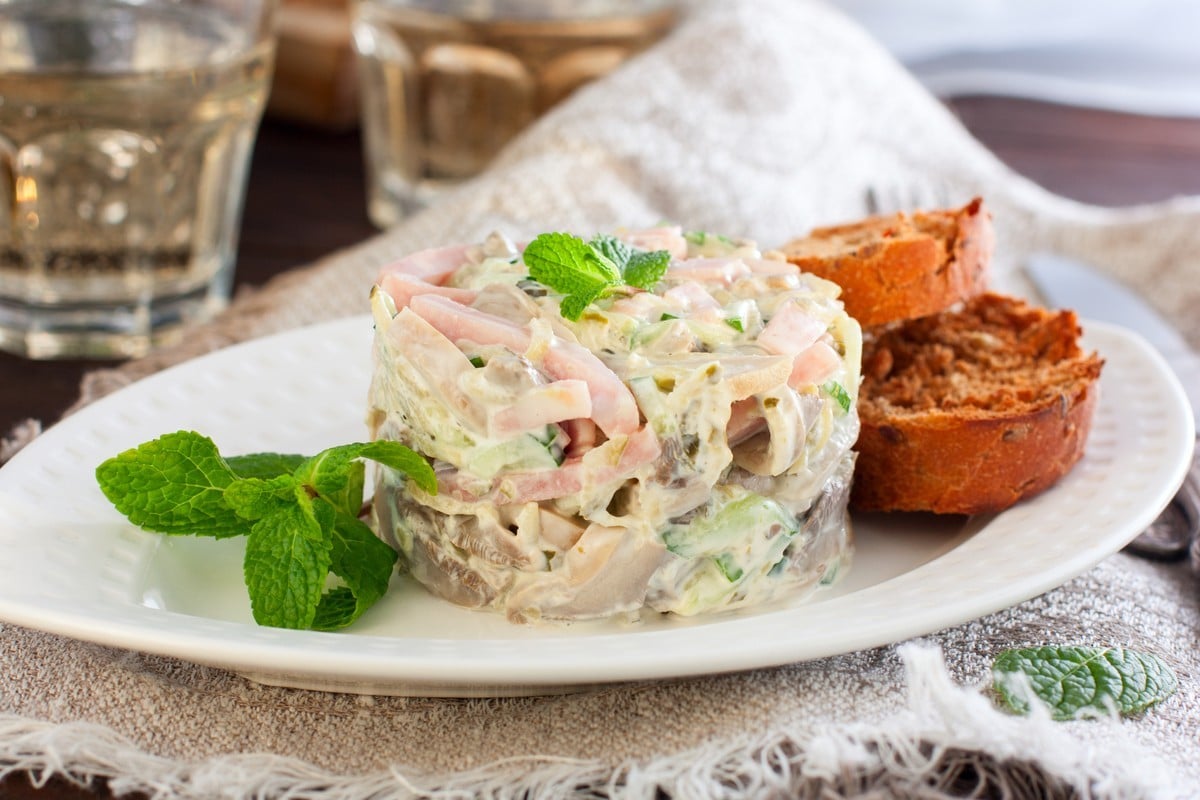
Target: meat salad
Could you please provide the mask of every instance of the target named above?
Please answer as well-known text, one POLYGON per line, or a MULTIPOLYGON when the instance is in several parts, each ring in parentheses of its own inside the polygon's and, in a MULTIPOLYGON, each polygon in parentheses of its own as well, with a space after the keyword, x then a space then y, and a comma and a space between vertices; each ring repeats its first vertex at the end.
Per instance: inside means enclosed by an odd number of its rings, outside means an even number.
POLYGON ((563 293, 531 278, 525 247, 498 233, 479 244, 420 251, 384 269, 371 295, 376 337, 368 422, 373 438, 399 441, 428 457, 437 475, 438 493, 428 493, 386 468, 378 475, 373 510, 376 530, 399 551, 410 573, 433 593, 462 606, 495 609, 520 622, 671 614, 689 616, 803 595, 836 579, 849 563, 852 547, 846 507, 854 459, 862 332, 841 306, 837 286, 760 252, 754 243, 665 227, 616 234, 623 247, 635 253, 664 253, 665 269, 649 291, 617 283, 569 315, 563 293))

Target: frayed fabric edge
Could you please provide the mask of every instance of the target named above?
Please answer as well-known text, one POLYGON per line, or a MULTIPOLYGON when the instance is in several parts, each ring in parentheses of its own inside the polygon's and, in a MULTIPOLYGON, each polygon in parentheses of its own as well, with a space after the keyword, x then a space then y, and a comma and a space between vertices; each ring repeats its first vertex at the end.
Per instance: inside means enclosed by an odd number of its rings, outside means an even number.
POLYGON ((115 795, 139 791, 154 800, 199 800, 203 798, 294 798, 298 800, 379 800, 395 798, 654 798, 664 794, 680 800, 710 798, 919 796, 931 800, 968 796, 1039 797, 1065 796, 1110 799, 1175 797, 1167 766, 1129 740, 1114 719, 1091 723, 1109 726, 1102 745, 1081 741, 1042 713, 1022 718, 999 712, 981 692, 953 684, 938 648, 912 643, 899 647, 908 682, 907 709, 879 723, 832 725, 806 730, 789 728, 646 761, 629 761, 614 768, 601 762, 548 756, 509 758, 467 772, 424 776, 399 767, 366 775, 338 775, 294 758, 265 754, 229 754, 188 763, 148 753, 107 727, 86 723, 55 724, 0 714, 0 776, 26 771, 38 785, 54 776, 82 784, 104 778, 115 795))

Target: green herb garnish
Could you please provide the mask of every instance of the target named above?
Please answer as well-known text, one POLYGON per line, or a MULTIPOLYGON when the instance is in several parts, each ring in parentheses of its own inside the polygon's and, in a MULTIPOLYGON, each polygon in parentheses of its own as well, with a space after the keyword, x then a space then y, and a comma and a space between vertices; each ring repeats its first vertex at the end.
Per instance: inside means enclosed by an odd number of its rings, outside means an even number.
POLYGON ((523 257, 532 279, 564 295, 559 311, 565 319, 578 320, 587 306, 614 288, 624 285, 649 290, 661 279, 670 261, 669 253, 664 250, 649 252, 636 249, 611 236, 598 236, 589 242, 567 233, 548 233, 540 235, 526 247, 523 257))
POLYGON ((698 246, 703 246, 708 243, 709 238, 713 238, 726 245, 732 246, 736 243, 730 238, 722 234, 715 234, 704 231, 690 231, 683 234, 685 240, 698 246))
POLYGON ((1111 713, 1135 714, 1167 698, 1176 691, 1179 682, 1170 667, 1158 656, 1121 648, 1104 648, 1080 646, 1043 646, 1006 650, 997 657, 993 666, 994 686, 1002 701, 1011 709, 1020 713, 1028 713, 1030 706, 1025 690, 1026 683, 1034 695, 1045 703, 1054 719, 1065 720, 1111 713))
POLYGON ((723 321, 730 327, 739 332, 744 332, 744 326, 742 320, 739 318, 727 318, 723 321))
POLYGON ((831 380, 824 384, 823 388, 825 392, 832 396, 841 408, 843 412, 849 412, 852 403, 852 399, 850 395, 842 384, 836 381, 831 380))
POLYGON ((680 318, 677 315, 671 314, 667 312, 663 312, 660 317, 660 321, 666 321, 678 319, 680 318))
POLYGON ((437 487, 432 469, 422 456, 399 443, 384 441, 351 444, 327 449, 312 457, 266 453, 223 458, 212 440, 195 432, 179 431, 154 439, 104 462, 95 471, 102 492, 132 523, 146 530, 175 535, 247 536, 244 577, 256 623, 287 628, 329 630, 348 626, 385 593, 397 555, 358 518, 363 503, 366 458, 404 473, 425 491, 435 494, 437 487), (330 572, 340 580, 340 585, 325 590, 330 572))

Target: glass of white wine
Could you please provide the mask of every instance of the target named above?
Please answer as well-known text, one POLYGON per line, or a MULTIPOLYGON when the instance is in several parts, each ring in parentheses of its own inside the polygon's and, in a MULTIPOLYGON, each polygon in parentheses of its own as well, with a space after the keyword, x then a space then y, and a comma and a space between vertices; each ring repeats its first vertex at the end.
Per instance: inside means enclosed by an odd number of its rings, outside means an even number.
POLYGON ((248 167, 273 68, 275 0, 0 0, 0 349, 34 358, 138 356, 181 337, 188 326, 208 320, 226 305, 230 291, 248 167))
POLYGON ((386 229, 436 197, 441 191, 479 173, 508 142, 538 116, 586 82, 601 77, 664 36, 678 20, 680 0, 357 0, 354 4, 353 39, 359 63, 369 216, 376 225, 386 229))

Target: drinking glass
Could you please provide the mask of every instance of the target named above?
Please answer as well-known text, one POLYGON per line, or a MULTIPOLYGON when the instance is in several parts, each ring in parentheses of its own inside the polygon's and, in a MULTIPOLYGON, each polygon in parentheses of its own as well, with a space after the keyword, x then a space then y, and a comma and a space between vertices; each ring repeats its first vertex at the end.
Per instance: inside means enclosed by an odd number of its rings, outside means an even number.
POLYGON ((0 0, 0 348, 34 358, 135 356, 182 336, 186 327, 209 319, 228 303, 249 160, 273 69, 275 0, 0 0))
POLYGON ((386 229, 431 200, 442 190, 482 171, 501 148, 536 117, 584 83, 604 75, 666 34, 676 21, 679 3, 668 0, 358 0, 354 7, 353 38, 359 64, 369 214, 375 225, 386 229))

